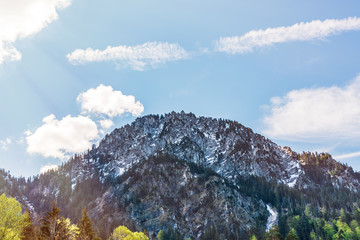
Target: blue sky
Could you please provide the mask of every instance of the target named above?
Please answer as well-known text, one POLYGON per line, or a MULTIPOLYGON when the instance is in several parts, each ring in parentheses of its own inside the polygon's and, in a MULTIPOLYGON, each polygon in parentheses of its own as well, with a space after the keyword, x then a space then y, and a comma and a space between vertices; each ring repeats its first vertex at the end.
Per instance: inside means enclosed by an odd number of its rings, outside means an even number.
POLYGON ((75 152, 83 151, 115 128, 130 122, 139 116, 185 110, 200 115, 231 119, 237 121, 283 146, 289 146, 298 151, 326 151, 360 171, 360 45, 360 3, 356 1, 238 1, 139 1, 31 0, 0 1, 0 166, 15 175, 29 176, 54 165, 60 164, 75 152))

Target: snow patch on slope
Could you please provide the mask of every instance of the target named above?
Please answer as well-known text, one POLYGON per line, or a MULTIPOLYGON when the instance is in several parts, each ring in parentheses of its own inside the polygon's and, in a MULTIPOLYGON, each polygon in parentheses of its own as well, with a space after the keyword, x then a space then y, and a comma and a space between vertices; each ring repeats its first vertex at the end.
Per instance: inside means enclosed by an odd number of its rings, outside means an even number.
POLYGON ((270 215, 267 221, 266 230, 267 232, 277 223, 278 219, 278 213, 276 209, 277 208, 271 208, 267 203, 266 205, 267 209, 270 213, 270 215))
POLYGON ((288 172, 292 174, 290 175, 289 180, 287 183, 288 186, 290 187, 294 187, 302 171, 298 162, 291 162, 290 167, 288 171, 288 172))
POLYGON ((281 157, 288 163, 288 165, 286 169, 286 172, 289 173, 289 177, 285 182, 288 186, 293 188, 296 184, 300 176, 303 171, 300 166, 300 163, 291 157, 291 152, 285 147, 280 147, 279 150, 281 151, 282 155, 281 157))

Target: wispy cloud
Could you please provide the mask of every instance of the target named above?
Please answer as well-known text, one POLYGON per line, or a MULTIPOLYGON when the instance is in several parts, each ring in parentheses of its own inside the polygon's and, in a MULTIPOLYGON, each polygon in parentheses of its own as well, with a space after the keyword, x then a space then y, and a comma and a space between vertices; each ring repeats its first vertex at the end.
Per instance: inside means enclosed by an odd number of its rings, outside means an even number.
POLYGON ((71 2, 70 0, 13 0, 9 1, 0 1, 0 65, 5 61, 17 61, 21 59, 21 53, 14 47, 13 43, 18 39, 25 38, 35 34, 44 28, 50 23, 58 18, 57 10, 69 6, 71 2))
POLYGON ((91 141, 98 137, 98 130, 95 122, 89 118, 83 116, 73 117, 69 115, 60 120, 56 119, 55 115, 51 114, 43 119, 43 125, 38 128, 34 133, 28 131, 26 139, 27 145, 27 152, 31 154, 37 153, 45 157, 51 157, 63 159, 67 157, 67 154, 70 154, 84 151, 90 148, 92 143, 91 141))
POLYGON ((356 157, 360 157, 360 152, 352 152, 354 153, 350 153, 341 155, 334 156, 334 160, 335 159, 339 160, 352 158, 356 157))
MULTIPOLYGON (((82 93, 77 97, 77 101, 81 104, 81 108, 83 113, 89 113, 102 114, 106 115, 110 117, 121 116, 122 114, 129 113, 135 116, 139 116, 143 112, 144 108, 142 104, 138 101, 136 101, 134 96, 130 95, 125 95, 120 91, 115 90, 110 86, 105 86, 101 84, 96 88, 92 88, 82 93)), ((108 123, 102 122, 101 125, 109 125, 109 121, 108 123)))
POLYGON ((341 33, 341 32, 355 30, 360 30, 360 18, 356 17, 350 17, 345 19, 328 19, 323 21, 317 20, 306 22, 297 23, 291 26, 286 27, 268 28, 264 30, 253 30, 241 36, 223 37, 218 40, 215 47, 216 51, 225 52, 231 54, 242 54, 250 52, 257 48, 272 46, 273 44, 280 43, 298 41, 309 41, 319 39, 323 39, 329 36, 341 33))
POLYGON ((12 142, 13 141, 9 138, 4 139, 6 140, 0 140, 0 148, 5 151, 8 150, 8 144, 9 146, 12 142))
POLYGON ((325 141, 332 140, 341 141, 339 140, 360 139, 360 75, 353 81, 345 87, 336 86, 325 88, 315 88, 295 90, 291 91, 282 97, 275 97, 271 99, 271 111, 264 119, 266 128, 263 132, 267 135, 274 138, 288 140, 295 140, 316 141, 321 140, 325 141))
POLYGON ((115 47, 108 46, 105 50, 101 50, 88 48, 84 50, 79 48, 66 56, 69 62, 75 65, 93 62, 114 61, 119 62, 125 66, 129 66, 134 70, 142 71, 146 69, 147 65, 153 67, 159 64, 163 64, 167 62, 189 58, 189 53, 176 43, 158 42, 149 42, 141 45, 129 46, 124 45, 115 47))

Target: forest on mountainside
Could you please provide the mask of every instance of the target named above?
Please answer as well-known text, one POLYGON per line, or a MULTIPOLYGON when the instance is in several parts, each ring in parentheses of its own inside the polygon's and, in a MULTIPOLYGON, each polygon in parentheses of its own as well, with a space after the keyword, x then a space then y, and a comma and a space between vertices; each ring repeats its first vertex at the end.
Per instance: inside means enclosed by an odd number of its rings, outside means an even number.
MULTIPOLYGON (((56 169, 28 178, 11 176, 9 172, 0 169, 0 194, 5 194, 3 199, 14 198, 19 202, 21 215, 27 216, 26 227, 33 230, 16 229, 19 239, 27 232, 33 232, 36 239, 41 239, 43 226, 52 211, 52 236, 56 235, 56 226, 59 226, 59 233, 70 231, 69 239, 80 239, 77 232, 84 218, 84 209, 93 231, 99 239, 109 239, 119 227, 129 235, 135 236, 143 233, 150 239, 232 239, 237 240, 250 239, 324 239, 359 239, 360 205, 360 174, 350 167, 335 160, 328 153, 294 152, 288 147, 280 147, 271 141, 234 121, 201 117, 190 114, 173 113, 163 116, 146 116, 109 134, 96 146, 81 154, 76 154, 56 169)), ((2 211, 5 215, 7 209, 3 207, 2 211)))
MULTIPOLYGON (((146 228, 139 229, 134 222, 128 221, 122 226, 118 224, 111 224, 110 234, 105 236, 103 230, 109 227, 105 221, 98 221, 94 223, 88 215, 86 208, 78 211, 79 206, 86 206, 86 202, 103 191, 104 186, 95 181, 90 179, 78 183, 79 187, 76 195, 70 195, 71 187, 64 176, 58 171, 52 171, 37 177, 31 181, 20 178, 11 178, 6 172, 1 171, 2 175, 1 182, 3 191, 10 194, 1 194, 0 212, 0 239, 148 239, 184 239, 188 237, 184 231, 169 224, 164 224, 162 231, 149 233, 146 228), (24 182, 28 181, 30 185, 27 191, 31 191, 38 184, 54 181, 55 178, 64 189, 59 191, 56 200, 49 205, 49 199, 41 205, 45 210, 43 215, 34 220, 31 211, 26 204, 22 204, 11 196, 21 196, 26 188, 24 182), (8 221, 19 221, 11 225, 8 221), (61 217, 64 212, 67 218, 61 217), (67 210, 62 212, 62 207, 67 210), (69 202, 70 197, 73 201, 69 202)), ((359 194, 344 188, 335 188, 328 184, 326 179, 320 179, 321 187, 314 189, 296 189, 275 181, 268 181, 264 177, 251 176, 247 177, 238 177, 235 184, 223 178, 226 185, 231 189, 252 198, 259 199, 275 207, 279 214, 277 224, 268 231, 265 231, 265 224, 268 216, 260 214, 246 231, 239 229, 231 231, 223 224, 214 224, 210 218, 204 230, 196 239, 260 239, 298 239, 302 240, 313 239, 319 240, 348 239, 360 239, 360 209, 359 194)), ((165 164, 178 164, 175 166, 188 166, 191 172, 197 175, 198 179, 205 182, 213 177, 220 177, 217 173, 210 169, 165 155, 160 155, 138 164, 117 179, 118 183, 125 182, 130 175, 134 185, 138 183, 133 179, 142 179, 137 170, 142 169, 141 164, 149 164, 155 166, 152 174, 162 175, 161 169, 155 170, 165 164)), ((304 153, 298 156, 303 161, 308 161, 313 165, 309 174, 316 181, 318 168, 325 164, 333 164, 334 175, 344 168, 343 164, 329 163, 323 155, 304 153)), ((140 205, 146 191, 140 190, 137 195, 133 195, 126 204, 140 205)), ((87 158, 83 154, 75 158, 87 158)), ((67 162, 62 168, 69 167, 67 162)), ((128 190, 132 187, 128 181, 128 190)), ((210 201, 203 204, 212 204, 210 201)), ((105 185, 114 183, 108 182, 105 185)))
MULTIPOLYGON (((352 213, 345 212, 342 208, 340 211, 329 211, 324 207, 319 211, 308 204, 303 211, 299 211, 297 215, 290 217, 284 222, 282 218, 279 219, 279 225, 275 225, 269 231, 262 235, 254 228, 249 231, 248 236, 234 236, 230 238, 216 226, 209 225, 199 239, 205 240, 242 239, 290 240, 297 239, 327 240, 342 239, 360 239, 360 207, 355 203, 352 213)), ((77 224, 73 224, 69 218, 65 218, 61 216, 61 210, 57 207, 54 202, 51 208, 41 220, 40 225, 35 224, 28 209, 23 211, 20 203, 14 198, 2 194, 0 197, 0 239, 51 240, 100 240, 97 234, 97 226, 94 225, 88 215, 86 208, 83 210, 81 218, 77 224)), ((146 240, 150 239, 167 240, 178 240, 185 239, 185 236, 176 229, 170 228, 159 231, 157 235, 149 235, 145 228, 142 232, 132 231, 125 226, 117 226, 108 239, 113 240, 127 239, 128 240, 146 240)))

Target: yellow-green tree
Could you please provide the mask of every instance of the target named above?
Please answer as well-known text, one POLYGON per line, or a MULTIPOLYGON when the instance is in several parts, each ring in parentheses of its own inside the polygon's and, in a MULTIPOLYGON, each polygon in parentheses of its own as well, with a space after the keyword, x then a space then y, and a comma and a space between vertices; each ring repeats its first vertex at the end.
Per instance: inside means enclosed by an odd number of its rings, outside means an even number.
POLYGON ((335 223, 335 224, 338 229, 338 231, 333 237, 333 239, 338 239, 351 240, 355 239, 355 235, 354 233, 348 225, 348 224, 339 220, 333 222, 335 223))
POLYGON ((79 229, 77 225, 71 223, 71 220, 69 218, 63 219, 63 218, 57 221, 62 221, 65 227, 68 231, 69 237, 70 240, 75 240, 77 236, 79 233, 79 229))
POLYGON ((160 240, 162 240, 164 237, 164 230, 160 230, 157 235, 157 239, 160 240))
POLYGON ((79 229, 76 225, 71 223, 70 219, 68 218, 61 217, 57 222, 58 227, 55 239, 68 240, 75 240, 79 233, 79 229))
POLYGON ((299 239, 294 228, 292 228, 286 237, 286 240, 297 240, 299 239))
POLYGON ((6 197, 3 193, 0 197, 0 239, 5 240, 20 240, 23 228, 28 224, 26 220, 26 216, 22 212, 21 204, 14 198, 10 197, 6 197))
POLYGON ((357 221, 356 220, 352 220, 350 224, 351 228, 355 234, 357 239, 360 239, 360 227, 357 221))
POLYGON ((110 240, 149 240, 149 239, 144 233, 140 232, 134 232, 130 231, 127 227, 123 226, 119 226, 114 230, 109 239, 110 240))
POLYGON ((265 234, 266 240, 283 240, 283 238, 279 231, 279 229, 277 225, 273 225, 275 226, 272 228, 265 234))
POLYGON ((333 224, 329 223, 324 221, 324 225, 323 227, 326 239, 331 239, 336 232, 333 226, 333 224))
POLYGON ((257 240, 256 236, 253 234, 250 238, 250 240, 257 240))

